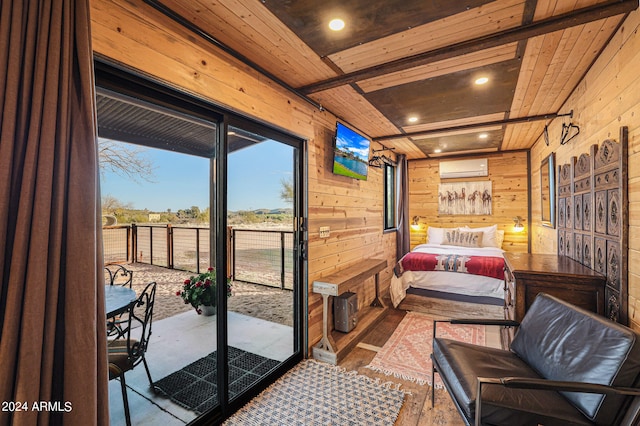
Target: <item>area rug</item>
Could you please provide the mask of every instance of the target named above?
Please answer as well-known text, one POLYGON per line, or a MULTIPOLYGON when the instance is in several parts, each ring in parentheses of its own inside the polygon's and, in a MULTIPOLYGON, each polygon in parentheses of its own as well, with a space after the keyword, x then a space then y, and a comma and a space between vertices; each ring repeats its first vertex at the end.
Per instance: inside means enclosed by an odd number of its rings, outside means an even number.
MULTIPOLYGON (((218 404, 217 390, 216 351, 165 377, 155 382, 154 387, 159 394, 167 397, 179 405, 196 413, 201 414, 218 404)), ((230 346, 228 350, 229 358, 229 393, 232 398, 245 390, 269 371, 281 363, 279 361, 267 358, 230 346)))
POLYGON ((352 372, 348 372, 341 368, 312 360, 306 360, 296 366, 227 420, 224 425, 389 425, 393 425, 403 404, 405 394, 397 384, 386 383, 352 372))
MULTIPOLYGON (((431 385, 431 360, 433 332, 433 318, 427 315, 415 312, 408 312, 389 339, 378 352, 367 368, 389 375, 423 385, 427 384, 431 385)), ((448 323, 438 323, 437 330, 438 336, 469 343, 485 345, 485 327, 476 325, 452 325, 448 323)), ((435 388, 443 388, 443 384, 436 373, 435 388)))

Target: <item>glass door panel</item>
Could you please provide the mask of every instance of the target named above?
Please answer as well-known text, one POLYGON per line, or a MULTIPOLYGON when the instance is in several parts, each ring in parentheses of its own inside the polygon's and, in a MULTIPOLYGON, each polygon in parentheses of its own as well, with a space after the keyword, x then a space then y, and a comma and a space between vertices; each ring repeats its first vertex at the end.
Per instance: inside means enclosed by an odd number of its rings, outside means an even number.
MULTIPOLYGON (((216 316, 206 316, 207 304, 216 306, 216 301, 208 296, 213 283, 203 275, 214 262, 210 241, 214 240, 211 194, 211 157, 218 129, 215 123, 118 93, 98 88, 97 101, 103 226, 103 244, 104 262, 111 274, 105 269, 105 285, 128 286, 139 296, 151 282, 157 283, 150 325, 152 330, 145 355, 156 393, 152 390, 143 363, 125 373, 132 425, 149 424, 149 419, 173 421, 176 417, 189 421, 220 404, 216 383, 216 316)), ((110 424, 126 424, 121 384, 114 378, 109 383, 110 424)), ((125 329, 130 312, 140 315, 135 307, 114 319, 125 329)), ((116 347, 121 336, 111 332, 108 345, 116 347)), ((136 320, 132 320, 131 336, 135 339, 140 328, 136 320)))
POLYGON ((230 274, 233 278, 231 294, 227 301, 227 324, 229 363, 229 396, 231 401, 248 389, 266 374, 294 355, 297 349, 294 328, 297 327, 295 317, 295 297, 298 291, 295 224, 297 219, 296 198, 296 159, 299 149, 271 138, 230 125, 227 135, 228 150, 227 163, 227 229, 230 236, 229 261, 230 274))

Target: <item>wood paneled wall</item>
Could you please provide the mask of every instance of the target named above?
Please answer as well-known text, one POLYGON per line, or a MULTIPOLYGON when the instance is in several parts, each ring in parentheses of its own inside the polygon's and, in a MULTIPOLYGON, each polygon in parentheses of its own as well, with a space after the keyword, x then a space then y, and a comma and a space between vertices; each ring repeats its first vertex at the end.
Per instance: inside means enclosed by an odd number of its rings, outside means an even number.
MULTIPOLYGON (((560 117, 549 125, 550 143, 547 147, 541 137, 531 150, 532 164, 540 164, 541 159, 555 151, 557 164, 567 163, 573 157, 589 151, 590 145, 599 144, 607 138, 618 140, 620 126, 629 126, 628 164, 629 220, 628 286, 629 292, 629 322, 632 328, 640 331, 640 79, 638 72, 640 65, 640 13, 636 11, 631 13, 561 109, 562 114, 574 110, 573 123, 580 126, 580 134, 566 145, 560 145, 560 134, 563 121, 560 117)), ((532 251, 538 253, 557 253, 557 230, 542 227, 540 221, 540 212, 534 208, 540 204, 539 190, 532 192, 533 219, 532 228, 532 251)), ((535 167, 532 174, 532 182, 540 181, 539 171, 535 167)), ((564 122, 568 123, 569 119, 565 117, 564 122)))
MULTIPOLYGON (((376 257, 388 259, 389 268, 381 274, 382 291, 387 291, 395 258, 395 233, 382 233, 383 197, 382 173, 380 169, 370 168, 368 181, 358 181, 332 174, 332 141, 336 117, 325 111, 321 111, 216 48, 212 44, 183 28, 140 0, 91 0, 93 48, 96 53, 147 75, 151 78, 193 95, 306 139, 308 144, 308 210, 309 240, 308 283, 361 259, 376 257), (319 226, 330 226, 330 238, 319 239, 319 226)), ((313 346, 321 337, 322 311, 321 296, 309 294, 309 344, 313 346)), ((365 298, 359 298, 360 305, 373 300, 373 288, 368 284, 365 298)))
MULTIPOLYGON (((93 46, 95 52, 184 91, 304 138, 308 141, 309 282, 357 260, 377 256, 386 258, 391 266, 395 260, 395 234, 382 234, 382 175, 379 169, 370 169, 370 179, 365 182, 334 176, 330 171, 331 139, 336 118, 330 113, 318 110, 227 55, 138 0, 91 0, 93 46), (319 239, 319 226, 331 226, 331 236, 326 239, 319 239)), ((581 134, 568 145, 559 146, 559 137, 562 120, 556 119, 550 125, 551 142, 548 148, 541 138, 531 150, 532 223, 525 222, 525 233, 512 233, 513 217, 519 215, 526 219, 527 206, 526 153, 488 154, 490 178, 493 182, 494 203, 492 216, 437 217, 438 159, 410 161, 410 215, 426 216, 423 222, 441 225, 484 225, 497 223, 506 233, 504 248, 509 251, 527 251, 527 235, 531 235, 533 252, 556 253, 556 230, 542 227, 540 219, 539 172, 537 166, 545 156, 555 150, 558 165, 608 137, 617 137, 619 125, 629 126, 629 186, 630 212, 629 289, 630 293, 629 310, 631 324, 640 331, 640 320, 635 313, 640 304, 640 81, 636 70, 640 67, 640 14, 636 11, 629 17, 560 111, 574 110, 574 122, 581 127, 581 134)), ((313 345, 321 336, 321 297, 311 294, 309 298, 309 342, 313 345)), ((389 285, 391 267, 382 274, 383 290, 389 285)), ((420 238, 417 233, 411 240, 415 245, 420 238)))
POLYGON ((411 247, 425 242, 428 226, 443 227, 454 227, 468 225, 472 228, 497 224, 498 228, 505 231, 505 238, 502 248, 507 251, 516 252, 527 252, 529 227, 528 218, 528 165, 527 152, 520 151, 486 154, 476 157, 488 159, 489 177, 479 177, 439 180, 439 159, 409 160, 409 196, 410 202, 409 217, 421 216, 419 229, 411 229, 411 247), (438 215, 438 188, 440 183, 475 181, 488 181, 492 181, 492 215, 438 215), (521 216, 526 229, 521 232, 514 232, 513 228, 515 216, 521 216))

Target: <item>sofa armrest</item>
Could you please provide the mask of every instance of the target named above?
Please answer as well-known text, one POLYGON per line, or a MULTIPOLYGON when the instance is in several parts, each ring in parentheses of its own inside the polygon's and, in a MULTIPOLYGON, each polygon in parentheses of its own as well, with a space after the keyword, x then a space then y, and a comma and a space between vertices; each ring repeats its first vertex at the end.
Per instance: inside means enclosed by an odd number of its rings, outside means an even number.
POLYGON ((481 426, 481 420, 482 394, 481 390, 483 385, 490 384, 499 385, 511 388, 560 391, 589 393, 606 394, 613 394, 633 396, 640 396, 640 389, 634 388, 620 387, 591 383, 564 381, 558 381, 542 379, 518 377, 486 378, 478 377, 477 380, 478 385, 477 390, 475 407, 476 411, 475 426, 481 426))
POLYGON ((434 324, 433 328, 434 332, 434 338, 436 334, 437 323, 444 322, 452 324, 465 325, 485 325, 494 326, 513 327, 517 327, 521 324, 518 322, 513 320, 499 319, 479 319, 472 318, 468 319, 460 318, 455 319, 434 320, 434 324))
POLYGON ((516 327, 520 324, 518 321, 502 319, 450 319, 448 322, 452 324, 460 324, 483 325, 490 325, 510 327, 516 327))
POLYGON ((607 394, 613 394, 635 396, 640 396, 640 389, 624 387, 616 387, 607 385, 591 383, 566 381, 558 381, 542 379, 510 377, 500 378, 501 383, 506 387, 514 388, 548 390, 590 393, 607 394))

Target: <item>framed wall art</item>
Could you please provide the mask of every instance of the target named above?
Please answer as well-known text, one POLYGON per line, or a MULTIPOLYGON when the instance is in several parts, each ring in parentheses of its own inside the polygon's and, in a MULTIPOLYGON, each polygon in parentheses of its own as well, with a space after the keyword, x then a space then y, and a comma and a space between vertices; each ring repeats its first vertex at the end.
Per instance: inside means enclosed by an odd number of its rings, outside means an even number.
POLYGON ((438 213, 442 215, 492 215, 492 181, 474 181, 470 182, 440 183, 439 187, 439 194, 438 213))

